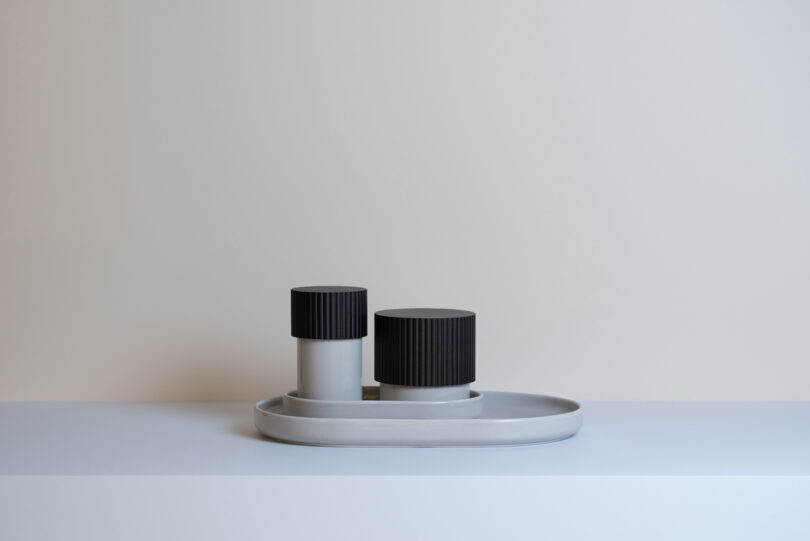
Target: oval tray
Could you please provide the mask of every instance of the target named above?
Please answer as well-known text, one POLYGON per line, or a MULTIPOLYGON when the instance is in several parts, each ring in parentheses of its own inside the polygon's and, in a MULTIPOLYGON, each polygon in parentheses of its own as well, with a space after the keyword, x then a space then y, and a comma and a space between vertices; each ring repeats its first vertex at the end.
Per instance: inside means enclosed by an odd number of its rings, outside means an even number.
POLYGON ((578 403, 570 400, 548 396, 518 393, 487 391, 481 393, 483 398, 483 413, 478 419, 409 419, 297 417, 284 413, 282 396, 258 402, 254 410, 254 422, 259 431, 270 437, 284 442, 327 446, 466 446, 512 445, 556 441, 574 435, 582 424, 582 412, 578 403))
POLYGON ((299 398, 296 391, 287 392, 282 398, 283 413, 294 416, 328 418, 373 418, 396 419, 433 419, 437 418, 448 419, 476 418, 481 416, 483 409, 483 399, 479 392, 471 391, 469 398, 459 400, 441 401, 409 401, 379 400, 379 386, 363 387, 363 400, 353 401, 331 401, 299 398))

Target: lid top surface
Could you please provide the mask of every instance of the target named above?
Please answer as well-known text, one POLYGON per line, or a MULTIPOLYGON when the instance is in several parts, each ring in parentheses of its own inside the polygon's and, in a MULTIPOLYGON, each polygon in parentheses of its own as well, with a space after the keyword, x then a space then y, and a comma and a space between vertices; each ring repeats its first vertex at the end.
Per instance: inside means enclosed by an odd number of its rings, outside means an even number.
POLYGON ((375 313, 376 316, 392 318, 413 319, 443 319, 462 318, 475 316, 474 312, 464 310, 437 308, 401 308, 399 309, 392 309, 379 311, 375 313))
POLYGON ((292 288, 292 291, 302 293, 348 293, 366 291, 367 288, 350 286, 336 286, 333 285, 329 286, 309 286, 292 288))
POLYGON ((338 286, 310 286, 291 289, 291 333, 293 337, 313 339, 352 339, 361 338, 367 335, 367 289, 360 287, 338 286))

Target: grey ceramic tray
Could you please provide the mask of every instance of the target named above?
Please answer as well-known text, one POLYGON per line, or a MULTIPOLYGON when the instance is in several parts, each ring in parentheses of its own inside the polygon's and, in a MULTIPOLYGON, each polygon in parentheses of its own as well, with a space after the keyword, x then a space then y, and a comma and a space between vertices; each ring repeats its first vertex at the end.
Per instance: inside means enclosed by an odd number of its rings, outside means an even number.
POLYGON ((578 403, 570 400, 548 396, 518 393, 487 391, 481 393, 483 401, 483 410, 480 417, 468 419, 332 418, 306 417, 291 415, 284 410, 283 397, 276 397, 258 403, 254 410, 254 422, 259 431, 273 439, 294 443, 328 446, 461 446, 513 445, 556 441, 574 435, 582 424, 582 412, 578 403))

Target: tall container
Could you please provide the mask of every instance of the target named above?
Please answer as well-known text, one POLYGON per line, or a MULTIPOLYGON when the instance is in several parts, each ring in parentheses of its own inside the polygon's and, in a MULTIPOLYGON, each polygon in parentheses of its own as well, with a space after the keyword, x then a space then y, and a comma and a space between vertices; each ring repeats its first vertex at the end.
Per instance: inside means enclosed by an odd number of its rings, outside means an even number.
POLYGON ((322 400, 362 400, 362 338, 367 335, 367 289, 360 287, 336 286, 312 286, 291 289, 291 319, 292 335, 298 339, 298 397, 322 400))

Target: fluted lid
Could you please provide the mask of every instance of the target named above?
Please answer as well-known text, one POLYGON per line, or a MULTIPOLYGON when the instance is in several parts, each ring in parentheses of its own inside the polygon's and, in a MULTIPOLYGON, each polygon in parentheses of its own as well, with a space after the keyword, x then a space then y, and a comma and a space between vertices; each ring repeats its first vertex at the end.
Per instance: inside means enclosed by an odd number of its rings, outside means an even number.
POLYGON ((466 384, 475 380, 475 313, 463 310, 426 308, 409 308, 379 311, 375 313, 375 379, 382 383, 412 386, 445 386, 466 384))
POLYGON ((361 338, 367 335, 367 289, 360 287, 338 286, 310 286, 291 289, 291 329, 293 337, 319 339, 352 339, 361 338))

